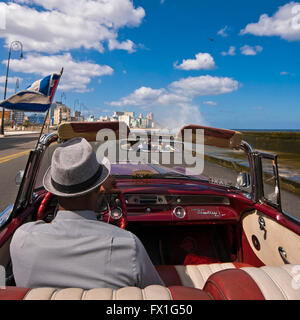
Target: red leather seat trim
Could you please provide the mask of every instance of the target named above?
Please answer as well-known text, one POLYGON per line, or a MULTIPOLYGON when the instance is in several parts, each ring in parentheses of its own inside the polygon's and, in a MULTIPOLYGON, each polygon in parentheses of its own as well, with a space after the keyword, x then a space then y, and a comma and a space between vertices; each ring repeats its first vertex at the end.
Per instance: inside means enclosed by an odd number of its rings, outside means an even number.
POLYGON ((22 300, 30 289, 26 288, 14 287, 5 287, 5 289, 0 289, 0 300, 22 300))
POLYGON ((245 271, 238 269, 228 269, 221 271, 217 272, 210 276, 205 285, 203 290, 212 296, 216 300, 265 300, 265 299, 261 291, 255 282, 245 271))
POLYGON ((254 267, 251 265, 246 263, 234 262, 233 264, 237 269, 245 267, 254 267))
POLYGON ((171 286, 181 286, 182 284, 181 280, 174 266, 170 265, 159 265, 157 266, 156 267, 156 271, 157 270, 161 278, 164 282, 166 287, 171 286))
MULTIPOLYGON (((167 287, 170 286, 182 286, 182 282, 175 267, 172 265, 158 265, 156 266, 155 266, 157 271, 167 287)), ((244 267, 252 267, 251 265, 244 263, 239 263, 233 263, 233 265, 238 269, 244 267)))
POLYGON ((178 286, 172 286, 168 288, 170 290, 173 300, 213 300, 211 296, 206 292, 202 290, 188 287, 178 286))

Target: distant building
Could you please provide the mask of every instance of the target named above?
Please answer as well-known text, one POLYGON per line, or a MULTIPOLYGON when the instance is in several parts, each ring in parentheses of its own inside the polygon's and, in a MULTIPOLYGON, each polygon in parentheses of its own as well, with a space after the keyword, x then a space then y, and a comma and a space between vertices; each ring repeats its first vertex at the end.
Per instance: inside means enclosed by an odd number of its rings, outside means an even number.
POLYGON ((23 124, 24 118, 24 111, 15 110, 10 112, 10 120, 13 121, 14 121, 14 123, 18 125, 23 124))
POLYGON ((94 115, 90 115, 87 119, 88 122, 93 122, 97 121, 97 120, 94 115))
POLYGON ((99 121, 111 121, 111 118, 108 116, 100 116, 99 121))
POLYGON ((134 112, 121 111, 117 111, 113 113, 112 117, 106 116, 101 116, 99 120, 102 121, 118 121, 125 122, 129 127, 134 128, 141 128, 145 129, 148 128, 152 128, 155 126, 153 113, 151 111, 145 118, 141 112, 137 118, 136 118, 134 112))
POLYGON ((28 117, 28 121, 33 124, 35 124, 42 125, 44 122, 45 115, 39 114, 32 114, 34 115, 29 115, 28 117))
POLYGON ((49 112, 50 118, 53 118, 54 116, 55 109, 58 107, 57 103, 52 103, 50 107, 49 112))
POLYGON ((24 121, 25 114, 24 111, 15 111, 14 114, 14 118, 15 124, 20 125, 22 125, 24 121))
MULTIPOLYGON (((5 110, 4 113, 4 120, 10 120, 11 118, 11 111, 5 110)), ((0 115, 0 119, 2 119, 2 109, 1 107, 0 115)))
POLYGON ((131 123, 131 127, 136 128, 140 127, 140 120, 135 118, 136 119, 133 119, 131 123))
POLYGON ((56 104, 57 106, 54 111, 54 125, 58 125, 63 122, 66 122, 71 121, 71 109, 69 108, 65 105, 61 103, 57 102, 56 104))
POLYGON ((154 120, 154 116, 152 112, 150 112, 147 116, 148 119, 153 121, 154 120))
POLYGON ((149 120, 146 118, 140 118, 140 128, 147 129, 145 128, 149 128, 149 120))
POLYGON ((74 111, 74 115, 71 120, 72 121, 84 121, 84 117, 82 116, 80 111, 76 111, 76 110, 74 111))
POLYGON ((121 115, 120 115, 118 119, 120 122, 125 122, 127 125, 128 126, 130 127, 131 125, 131 119, 132 119, 131 115, 125 114, 121 115))

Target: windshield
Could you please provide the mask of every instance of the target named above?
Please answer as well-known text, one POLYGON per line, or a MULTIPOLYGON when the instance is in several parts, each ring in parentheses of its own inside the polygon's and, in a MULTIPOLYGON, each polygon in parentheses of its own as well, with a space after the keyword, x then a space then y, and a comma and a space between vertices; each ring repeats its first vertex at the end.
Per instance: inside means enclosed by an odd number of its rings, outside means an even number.
MULTIPOLYGON (((238 177, 241 172, 249 172, 249 164, 247 156, 243 150, 232 150, 228 149, 202 145, 193 149, 192 143, 183 143, 175 141, 166 137, 160 139, 153 136, 151 142, 149 138, 144 138, 133 141, 124 140, 118 141, 114 146, 117 150, 116 154, 110 154, 110 146, 103 148, 103 143, 95 142, 90 143, 97 155, 101 154, 109 158, 111 165, 111 171, 112 175, 119 179, 136 179, 140 178, 157 179, 161 178, 168 179, 185 179, 209 182, 218 185, 242 189, 247 192, 251 192, 251 186, 244 187, 237 184, 238 177), (125 151, 123 155, 120 154, 125 151)), ((43 177, 51 162, 51 158, 54 151, 60 144, 55 143, 48 147, 44 155, 36 182, 36 188, 43 186, 43 177)))
POLYGON ((0 136, 0 213, 7 207, 15 202, 19 187, 16 183, 16 177, 19 171, 25 169, 29 154, 30 150, 34 148, 37 142, 38 137, 38 133, 36 132, 25 131, 23 134, 15 135, 11 135, 7 134, 7 136, 2 138, 0 136))

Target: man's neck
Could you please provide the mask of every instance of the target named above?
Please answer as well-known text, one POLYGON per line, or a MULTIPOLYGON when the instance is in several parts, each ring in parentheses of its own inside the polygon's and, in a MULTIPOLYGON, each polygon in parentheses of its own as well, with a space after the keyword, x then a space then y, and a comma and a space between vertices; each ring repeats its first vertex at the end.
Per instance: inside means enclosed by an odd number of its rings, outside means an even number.
POLYGON ((61 211, 86 211, 86 210, 90 211, 94 211, 94 208, 90 208, 89 206, 84 207, 80 206, 63 206, 59 205, 58 209, 61 211))

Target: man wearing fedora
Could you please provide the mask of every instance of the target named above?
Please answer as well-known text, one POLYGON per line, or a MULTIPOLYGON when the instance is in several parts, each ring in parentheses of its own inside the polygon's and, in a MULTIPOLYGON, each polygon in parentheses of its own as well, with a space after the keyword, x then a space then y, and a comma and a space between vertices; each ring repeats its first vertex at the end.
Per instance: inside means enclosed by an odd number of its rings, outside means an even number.
POLYGON ((134 234, 107 223, 97 220, 95 211, 100 194, 111 190, 113 186, 109 161, 105 157, 101 164, 97 160, 96 155, 91 146, 84 138, 74 138, 56 148, 53 154, 51 164, 44 177, 43 181, 45 189, 58 197, 59 208, 57 214, 51 224, 40 221, 27 223, 18 228, 13 237, 10 247, 14 275, 17 286, 30 288, 41 287, 54 287, 58 288, 77 287, 86 289, 97 288, 110 288, 115 289, 126 286, 136 286, 142 288, 152 284, 164 285, 141 242, 134 234))

